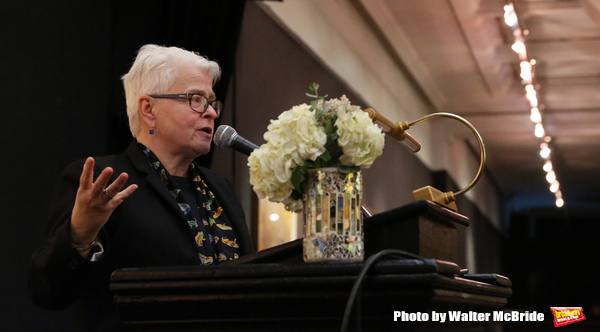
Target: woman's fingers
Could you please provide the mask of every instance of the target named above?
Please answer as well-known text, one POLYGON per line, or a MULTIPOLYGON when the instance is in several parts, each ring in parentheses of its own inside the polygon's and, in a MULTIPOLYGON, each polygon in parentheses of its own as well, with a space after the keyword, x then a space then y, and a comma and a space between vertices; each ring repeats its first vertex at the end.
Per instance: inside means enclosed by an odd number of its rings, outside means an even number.
MULTIPOLYGON (((99 195, 103 194, 104 189, 108 187, 110 178, 114 172, 112 168, 110 167, 106 167, 100 174, 96 179, 95 183, 94 181, 93 188, 94 194, 99 195)), ((112 193, 111 196, 114 196, 114 193, 112 193)))
POLYGON ((137 185, 133 184, 129 186, 124 190, 121 190, 127 181, 128 177, 128 173, 121 173, 113 183, 106 187, 105 192, 108 197, 112 199, 118 199, 123 200, 133 193, 137 189, 137 185))
POLYGON ((85 162, 83 168, 80 178, 80 188, 83 189, 89 189, 93 184, 93 170, 95 161, 92 157, 88 157, 85 162))
POLYGON ((119 205, 124 199, 125 199, 131 195, 138 187, 136 184, 133 184, 121 191, 116 195, 115 194, 114 200, 117 200, 119 205))
POLYGON ((111 183, 109 183, 110 179, 114 172, 114 170, 110 167, 106 167, 98 176, 94 182, 94 169, 95 161, 92 157, 88 157, 85 162, 80 178, 80 189, 81 193, 88 197, 88 200, 103 199, 107 202, 117 199, 122 201, 130 195, 137 189, 137 185, 131 185, 124 190, 122 190, 128 179, 128 173, 122 173, 111 183))

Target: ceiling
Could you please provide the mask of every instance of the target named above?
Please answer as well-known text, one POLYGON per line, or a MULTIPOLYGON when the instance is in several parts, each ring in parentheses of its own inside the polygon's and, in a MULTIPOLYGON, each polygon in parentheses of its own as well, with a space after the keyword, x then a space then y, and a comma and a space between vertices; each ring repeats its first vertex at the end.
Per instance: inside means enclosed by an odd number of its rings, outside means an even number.
MULTIPOLYGON (((477 128, 485 143, 488 156, 487 170, 506 197, 521 206, 554 206, 555 195, 551 193, 542 168, 544 161, 539 152, 543 140, 534 136, 534 124, 530 119, 530 108, 520 76, 519 56, 510 48, 514 41, 511 28, 503 22, 505 0, 354 0, 354 5, 372 22, 381 38, 391 45, 390 50, 402 60, 404 50, 416 53, 422 65, 419 69, 407 66, 406 70, 410 73, 437 111, 450 112, 463 116, 477 128), (412 49, 393 48, 393 35, 402 30, 412 45, 412 49), (374 16, 375 12, 388 14, 374 16)), ((596 189, 600 184, 600 0, 513 0, 521 28, 528 31, 525 42, 529 59, 536 59, 533 82, 537 90, 545 133, 551 137, 551 157, 566 207, 596 206, 596 213, 600 204, 600 195, 596 189)))

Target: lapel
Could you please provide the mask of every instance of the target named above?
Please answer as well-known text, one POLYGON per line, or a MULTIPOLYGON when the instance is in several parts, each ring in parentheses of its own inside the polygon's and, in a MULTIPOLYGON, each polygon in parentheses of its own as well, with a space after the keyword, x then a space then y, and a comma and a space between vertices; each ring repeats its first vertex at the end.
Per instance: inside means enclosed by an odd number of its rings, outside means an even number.
POLYGON ((137 142, 134 140, 125 151, 125 153, 128 157, 141 176, 145 178, 152 188, 156 191, 160 198, 166 200, 169 206, 176 210, 178 214, 187 225, 187 220, 173 196, 165 185, 156 171, 150 164, 147 158, 137 145, 137 142))

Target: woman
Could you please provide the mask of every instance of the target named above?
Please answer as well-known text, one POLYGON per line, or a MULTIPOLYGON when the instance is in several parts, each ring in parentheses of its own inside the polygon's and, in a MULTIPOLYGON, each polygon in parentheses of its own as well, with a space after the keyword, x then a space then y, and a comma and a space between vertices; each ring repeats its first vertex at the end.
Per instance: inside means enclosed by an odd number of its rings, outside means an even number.
POLYGON ((117 268, 212 264, 235 259, 252 251, 243 211, 228 182, 220 176, 194 163, 194 159, 209 152, 215 121, 223 108, 211 88, 221 75, 219 65, 196 54, 179 48, 147 45, 141 48, 129 72, 123 76, 130 128, 135 139, 123 154, 88 159, 73 163, 64 171, 58 183, 51 211, 48 238, 42 247, 33 255, 30 285, 34 302, 45 308, 64 309, 77 300, 84 305, 83 320, 93 324, 82 328, 88 329, 99 322, 108 326, 95 325, 100 329, 115 329, 116 318, 109 291, 110 274, 117 268))

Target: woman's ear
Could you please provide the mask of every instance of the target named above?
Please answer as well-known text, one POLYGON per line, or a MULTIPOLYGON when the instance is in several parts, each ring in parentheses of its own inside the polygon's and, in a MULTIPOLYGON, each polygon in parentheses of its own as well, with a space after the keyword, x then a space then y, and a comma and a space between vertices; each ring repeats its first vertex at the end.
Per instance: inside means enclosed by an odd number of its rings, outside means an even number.
POLYGON ((138 109, 140 120, 144 122, 149 128, 155 128, 155 118, 156 118, 154 106, 154 100, 150 97, 145 95, 138 98, 138 109))

